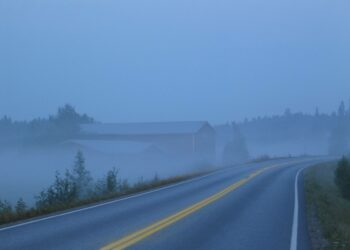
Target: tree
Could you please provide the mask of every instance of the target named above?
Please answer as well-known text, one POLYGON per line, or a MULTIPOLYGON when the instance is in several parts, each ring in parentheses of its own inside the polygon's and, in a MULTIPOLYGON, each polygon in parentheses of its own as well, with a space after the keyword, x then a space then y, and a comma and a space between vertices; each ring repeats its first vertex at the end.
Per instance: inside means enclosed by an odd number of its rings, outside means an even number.
POLYGON ((128 180, 126 179, 124 179, 121 184, 120 189, 121 192, 125 192, 124 193, 129 191, 130 190, 130 186, 128 180))
POLYGON ((69 137, 78 133, 79 132, 80 116, 71 105, 67 104, 63 107, 59 107, 56 116, 51 118, 56 127, 55 127, 53 132, 55 133, 56 132, 60 138, 64 138, 69 137))
POLYGON ((78 196, 76 186, 72 179, 72 176, 67 169, 64 177, 61 177, 60 173, 56 171, 55 177, 55 181, 50 187, 45 190, 41 191, 39 195, 36 198, 36 207, 41 210, 50 209, 58 207, 66 206, 75 202, 78 196))
POLYGON ((315 110, 315 115, 313 116, 318 117, 320 116, 319 109, 317 106, 315 110))
POLYGON ((343 155, 349 152, 350 148, 350 143, 349 139, 350 133, 350 124, 349 119, 346 115, 345 106, 344 102, 342 101, 338 109, 338 114, 336 118, 336 124, 332 130, 329 142, 329 154, 334 155, 343 155))
POLYGON ((292 113, 290 109, 291 108, 286 108, 284 114, 284 116, 289 117, 293 114, 292 113))
POLYGON ((71 138, 79 133, 80 129, 80 125, 84 123, 91 123, 95 120, 85 114, 81 114, 77 113, 74 107, 69 104, 67 104, 62 107, 59 107, 56 114, 52 116, 50 116, 48 120, 41 120, 37 119, 32 121, 30 124, 32 128, 37 127, 39 133, 42 138, 40 139, 46 142, 51 143, 56 143, 71 138))
POLYGON ((10 221, 13 215, 13 210, 11 204, 7 201, 1 201, 0 199, 0 222, 6 222, 10 221))
POLYGON ((232 164, 242 163, 248 160, 250 156, 247 147, 245 138, 241 132, 237 124, 233 123, 232 124, 231 128, 232 138, 225 146, 223 153, 223 163, 227 165, 232 164))
POLYGON ((72 180, 75 185, 76 190, 78 198, 81 199, 88 198, 89 194, 90 195, 92 179, 90 172, 86 169, 85 164, 85 160, 82 152, 79 150, 76 155, 75 157, 75 161, 72 172, 71 177, 72 180))
POLYGON ((75 108, 71 105, 70 104, 66 104, 62 107, 59 107, 55 118, 54 119, 60 122, 65 123, 74 123, 78 124, 83 123, 91 123, 94 121, 90 116, 89 118, 86 114, 80 115, 80 114, 76 112, 75 108))
POLYGON ((348 108, 346 112, 346 114, 349 118, 350 116, 350 99, 348 102, 348 108))
POLYGON ((152 182, 154 183, 158 183, 160 179, 159 178, 158 174, 156 172, 155 174, 152 182))
POLYGON ((55 195, 55 200, 60 203, 63 204, 68 204, 74 201, 77 197, 78 196, 76 184, 72 181, 71 174, 67 169, 64 177, 61 177, 59 173, 57 171, 55 178, 55 182, 53 186, 53 190, 55 195))
POLYGON ((70 205, 75 203, 80 200, 90 198, 93 193, 92 190, 92 178, 89 171, 85 167, 85 160, 83 155, 81 151, 78 151, 75 157, 75 160, 72 171, 66 170, 65 174, 62 178, 59 172, 56 172, 55 179, 54 183, 48 188, 40 193, 36 198, 36 206, 39 210, 43 210, 70 205))
POLYGON ((347 137, 347 131, 346 127, 342 124, 338 124, 332 129, 331 134, 329 141, 329 154, 332 155, 337 155, 337 156, 346 154, 349 150, 349 141, 347 137))
POLYGON ((108 193, 112 193, 116 192, 118 187, 118 183, 117 178, 118 172, 114 167, 113 169, 108 171, 106 178, 106 188, 108 193))
POLYGON ((345 116, 346 112, 345 104, 344 101, 341 101, 341 103, 338 109, 338 116, 343 117, 345 116))
POLYGON ((63 207, 74 203, 81 199, 89 198, 92 193, 91 186, 92 178, 89 171, 86 170, 85 165, 85 160, 81 151, 78 151, 77 153, 72 171, 66 170, 65 174, 62 178, 59 172, 56 172, 55 179, 54 183, 48 188, 40 193, 36 198, 36 205, 38 209, 50 209, 63 206, 63 207))
POLYGON ((341 193, 343 197, 350 200, 350 163, 348 159, 344 157, 338 162, 338 166, 336 170, 335 177, 335 181, 340 190, 341 193))
POLYGON ((21 216, 24 215, 27 210, 27 206, 26 204, 22 198, 20 198, 17 202, 15 208, 17 215, 21 216))

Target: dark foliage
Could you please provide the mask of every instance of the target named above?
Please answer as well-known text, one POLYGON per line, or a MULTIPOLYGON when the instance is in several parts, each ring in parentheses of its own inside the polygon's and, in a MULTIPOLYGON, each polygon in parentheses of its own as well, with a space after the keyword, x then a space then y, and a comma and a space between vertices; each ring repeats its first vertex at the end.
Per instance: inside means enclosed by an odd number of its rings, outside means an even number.
POLYGON ((118 173, 118 172, 114 167, 112 170, 108 171, 106 178, 106 189, 107 193, 113 193, 119 190, 119 184, 117 179, 118 173))
POLYGON ((350 200, 350 163, 348 159, 344 157, 338 162, 338 166, 335 173, 335 181, 343 197, 350 200))
MULTIPOLYGON (((49 187, 41 192, 36 198, 36 206, 29 209, 22 199, 18 201, 14 210, 9 202, 0 200, 0 224, 6 223, 42 215, 57 211, 102 201, 118 197, 135 193, 181 181, 198 176, 208 172, 197 173, 181 176, 176 176, 165 179, 161 179, 156 175, 151 181, 146 181, 141 177, 138 182, 130 186, 127 180, 118 180, 118 171, 114 168, 107 172, 106 178, 95 183, 94 192, 88 192, 89 195, 84 197, 80 197, 77 190, 76 180, 68 169, 63 177, 57 172, 55 178, 55 182, 49 187)), ((81 159, 77 155, 76 162, 82 163, 81 159)))
POLYGON ((27 205, 26 204, 22 198, 20 198, 17 202, 15 209, 16 213, 20 216, 22 216, 26 213, 27 209, 27 205))
POLYGON ((85 123, 92 123, 93 119, 85 114, 78 114, 72 106, 67 103, 64 107, 60 107, 55 115, 48 117, 50 118, 44 119, 39 118, 28 122, 26 121, 13 121, 10 117, 6 116, 0 119, 0 149, 3 147, 11 147, 43 145, 45 146, 55 144, 63 141, 75 135, 79 132, 79 125, 85 123))

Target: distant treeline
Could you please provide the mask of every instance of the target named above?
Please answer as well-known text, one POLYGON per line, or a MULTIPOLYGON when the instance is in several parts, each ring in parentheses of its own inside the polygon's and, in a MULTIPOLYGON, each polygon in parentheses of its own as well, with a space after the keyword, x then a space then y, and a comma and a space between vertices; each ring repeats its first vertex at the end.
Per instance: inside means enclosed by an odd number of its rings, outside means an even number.
POLYGON ((58 143, 67 139, 78 133, 79 133, 79 125, 83 123, 92 123, 94 119, 85 114, 78 114, 72 105, 67 104, 64 106, 59 108, 55 115, 51 115, 47 118, 38 118, 31 121, 13 121, 9 116, 5 116, 0 119, 0 148, 11 147, 41 145, 45 146, 58 143))
POLYGON ((316 109, 314 114, 293 113, 287 108, 283 115, 277 115, 269 117, 258 117, 251 120, 246 119, 246 120, 238 124, 240 130, 248 142, 261 143, 259 144, 270 143, 276 143, 301 142, 309 141, 317 143, 318 141, 327 140, 329 147, 329 153, 335 155, 340 155, 350 152, 350 102, 348 107, 346 107, 343 101, 342 101, 337 111, 329 114, 320 113, 318 109, 316 109))
MULTIPOLYGON (((342 101, 337 111, 330 114, 320 113, 317 108, 314 114, 294 113, 287 108, 283 115, 279 115, 259 117, 238 123, 222 125, 216 127, 219 141, 221 138, 230 138, 225 144, 230 143, 231 146, 228 152, 235 151, 237 147, 241 153, 243 158, 247 158, 249 154, 245 148, 254 143, 264 145, 268 144, 289 143, 301 144, 308 142, 316 143, 327 141, 329 153, 333 155, 340 155, 350 152, 350 104, 347 108, 343 101, 342 101), (231 136, 232 133, 237 136, 231 136)), ((23 146, 44 146, 57 144, 73 137, 79 133, 79 125, 94 122, 94 119, 85 114, 80 114, 70 105, 66 105, 58 109, 57 113, 44 119, 39 118, 31 121, 14 121, 6 115, 0 119, 0 149, 3 148, 23 146)))

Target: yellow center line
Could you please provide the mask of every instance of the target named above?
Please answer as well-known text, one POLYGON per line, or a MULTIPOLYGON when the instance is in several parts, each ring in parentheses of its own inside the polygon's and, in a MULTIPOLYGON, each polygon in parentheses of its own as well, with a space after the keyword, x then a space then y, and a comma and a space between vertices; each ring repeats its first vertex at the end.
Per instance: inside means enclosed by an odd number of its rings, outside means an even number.
POLYGON ((107 245, 100 249, 103 250, 117 250, 124 249, 142 240, 151 235, 176 222, 193 213, 225 196, 227 194, 235 190, 257 176, 266 171, 272 168, 280 167, 282 166, 291 164, 297 162, 290 162, 263 168, 252 173, 248 176, 229 186, 223 190, 215 194, 180 211, 174 214, 159 221, 144 228, 107 245))

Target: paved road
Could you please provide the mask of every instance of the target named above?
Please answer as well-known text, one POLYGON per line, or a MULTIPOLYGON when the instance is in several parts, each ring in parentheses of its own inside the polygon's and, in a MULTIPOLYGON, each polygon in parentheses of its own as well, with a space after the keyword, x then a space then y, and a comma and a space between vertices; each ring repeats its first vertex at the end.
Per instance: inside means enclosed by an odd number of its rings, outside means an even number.
POLYGON ((149 192, 102 204, 44 218, 40 220, 33 220, 26 224, 20 224, 10 227, 0 228, 0 249, 23 249, 27 250, 52 249, 98 249, 105 246, 133 249, 240 249, 292 250, 311 249, 306 228, 304 201, 302 189, 302 173, 295 187, 297 173, 301 169, 315 163, 316 160, 301 161, 291 160, 279 160, 225 169, 193 180, 149 192), (298 193, 298 205, 295 210, 295 197, 298 193))

